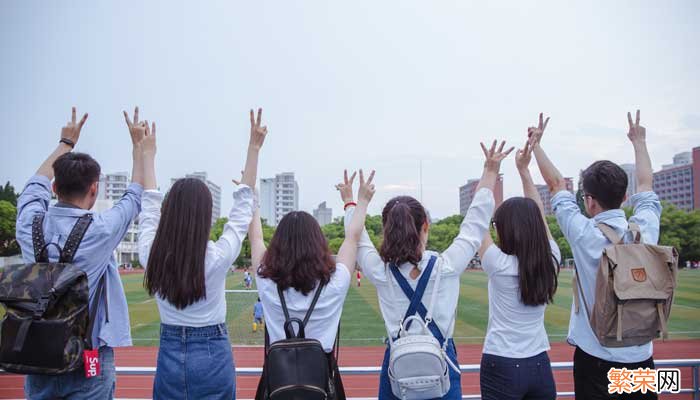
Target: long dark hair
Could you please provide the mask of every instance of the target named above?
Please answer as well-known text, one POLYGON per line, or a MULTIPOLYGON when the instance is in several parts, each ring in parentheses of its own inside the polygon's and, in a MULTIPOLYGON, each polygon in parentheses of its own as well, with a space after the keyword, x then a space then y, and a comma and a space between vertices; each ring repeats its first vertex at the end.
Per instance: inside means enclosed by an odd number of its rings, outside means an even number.
POLYGON ((553 297, 558 285, 558 269, 559 261, 554 258, 547 234, 545 224, 538 206, 534 200, 521 197, 514 197, 503 202, 497 210, 493 218, 498 236, 500 250, 506 254, 515 256, 518 260, 519 282, 522 302, 527 305, 534 306, 541 305, 553 302, 553 297), (553 265, 555 262, 557 266, 556 272, 553 265))
POLYGON ((208 188, 202 181, 192 178, 178 179, 167 194, 162 206, 162 216, 151 248, 143 284, 151 296, 157 294, 179 309, 183 309, 201 299, 206 298, 206 293, 204 272, 206 251, 210 233, 212 212, 212 197, 208 188))
POLYGON ((385 263, 392 263, 398 266, 407 262, 416 266, 422 260, 421 231, 428 218, 424 207, 415 198, 408 196, 399 196, 390 200, 385 206, 382 212, 383 240, 380 249, 380 256, 385 263))
POLYGON ((316 286, 317 281, 324 285, 329 282, 331 275, 335 270, 335 264, 326 239, 317 221, 308 213, 301 211, 293 211, 284 216, 278 225, 266 251, 261 264, 258 269, 258 273, 261 277, 271 279, 280 289, 284 290, 291 287, 305 295, 312 291, 316 286))

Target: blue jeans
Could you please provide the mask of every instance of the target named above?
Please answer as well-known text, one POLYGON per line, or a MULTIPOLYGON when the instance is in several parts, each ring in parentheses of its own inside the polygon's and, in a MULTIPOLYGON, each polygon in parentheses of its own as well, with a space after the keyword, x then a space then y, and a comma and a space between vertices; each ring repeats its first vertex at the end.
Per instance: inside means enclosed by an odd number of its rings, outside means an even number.
MULTIPOLYGON (((390 351, 388 345, 385 353, 380 376, 378 400, 401 400, 393 394, 388 374, 388 370, 390 351)), ((450 391, 441 399, 448 400, 461 400, 462 396, 461 383, 461 374, 456 372, 450 367, 448 368, 450 379, 450 391)), ((456 350, 453 339, 450 338, 446 349, 447 355, 455 365, 459 365, 457 358, 456 350)))
POLYGON ((157 367, 154 383, 153 399, 206 399, 235 400, 235 372, 232 352, 225 324, 213 325, 199 328, 161 324, 160 346, 158 354, 157 367))
POLYGON ((59 398, 68 400, 113 399, 116 379, 113 348, 104 346, 99 348, 100 375, 92 378, 86 378, 84 368, 62 375, 53 376, 47 375, 27 375, 25 379, 25 396, 30 400, 54 399, 59 398))
POLYGON ((480 383, 482 400, 519 400, 523 399, 532 400, 552 400, 556 398, 556 389, 549 358, 546 351, 535 356, 527 358, 509 358, 486 354, 482 355, 480 374, 480 383))

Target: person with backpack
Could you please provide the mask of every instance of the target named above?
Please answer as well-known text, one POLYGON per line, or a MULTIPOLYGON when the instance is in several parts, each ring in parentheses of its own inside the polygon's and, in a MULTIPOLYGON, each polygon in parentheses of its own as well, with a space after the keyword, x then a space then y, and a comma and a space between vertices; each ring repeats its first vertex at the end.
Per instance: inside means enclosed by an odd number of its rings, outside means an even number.
POLYGON ((140 216, 138 244, 140 261, 145 268, 144 285, 149 294, 156 298, 161 320, 159 352, 153 390, 153 399, 235 399, 235 375, 234 362, 225 321, 226 317, 225 283, 228 270, 239 254, 253 214, 254 192, 260 150, 267 134, 267 127, 262 125, 262 110, 258 109, 257 116, 250 110, 251 130, 242 182, 233 192, 233 205, 220 238, 216 241, 210 241, 212 209, 212 196, 206 184, 195 178, 178 179, 165 196, 157 189, 154 164, 155 150, 155 135, 148 136, 144 160, 144 172, 145 190, 143 198, 143 210, 140 216))
POLYGON ((250 226, 249 235, 253 265, 258 267, 256 273, 256 283, 263 306, 266 332, 265 357, 263 371, 256 395, 256 400, 271 399, 346 399, 338 367, 339 326, 343 305, 350 285, 356 259, 357 246, 364 224, 368 205, 374 193, 374 170, 365 182, 361 169, 358 209, 334 260, 326 239, 316 219, 306 212, 294 211, 283 216, 267 248, 264 242, 261 222, 258 209, 250 226))
MULTIPOLYGON (((638 192, 630 198, 634 210, 628 222, 621 206, 625 200, 628 181, 625 171, 615 163, 606 160, 594 162, 581 173, 584 208, 590 218, 583 214, 574 194, 567 191, 564 179, 542 148, 541 139, 549 118, 544 121, 541 113, 538 127, 529 129, 530 142, 541 173, 553 195, 552 206, 562 232, 571 247, 575 262, 574 300, 572 307, 567 341, 575 347, 573 372, 576 398, 589 400, 606 399, 657 399, 657 394, 650 391, 619 394, 609 392, 609 372, 612 368, 634 370, 640 368, 654 368, 652 336, 639 335, 633 345, 621 341, 633 326, 625 326, 620 318, 613 316, 605 324, 620 333, 619 342, 613 333, 612 341, 595 333, 595 309, 607 302, 623 312, 625 306, 634 306, 633 302, 626 305, 615 295, 605 299, 599 289, 618 273, 607 265, 601 266, 601 261, 614 255, 614 245, 622 242, 654 245, 658 242, 662 207, 657 194, 652 191, 653 176, 650 158, 646 146, 646 129, 640 125, 640 114, 637 110, 636 121, 628 112, 628 136, 634 150, 638 192)), ((651 265, 635 264, 632 271, 624 276, 626 286, 633 287, 635 283, 650 284, 646 275, 652 273, 651 265)), ((657 321, 656 308, 652 306, 650 314, 644 313, 627 320, 626 324, 637 324, 657 321)), ((617 259, 619 271, 630 260, 617 259)))
MULTIPOLYGON (((41 335, 41 324, 37 321, 20 328, 17 336, 26 338, 23 344, 7 351, 4 340, 11 339, 3 335, 2 358, 13 357, 11 352, 17 350, 28 355, 36 365, 23 365, 36 372, 27 374, 25 381, 25 394, 28 399, 113 399, 115 387, 114 347, 131 346, 130 327, 127 304, 116 261, 113 254, 141 207, 142 181, 142 155, 141 148, 146 124, 138 120, 138 107, 135 111, 134 123, 129 126, 133 149, 132 181, 121 198, 108 210, 98 213, 90 211, 97 199, 101 165, 89 155, 72 151, 79 140, 82 128, 87 119, 87 113, 78 121, 73 106, 71 120, 62 128, 58 146, 41 165, 35 175, 30 178, 18 199, 16 235, 25 264, 43 261, 70 263, 74 271, 86 274, 88 290, 83 294, 74 292, 75 288, 61 288, 73 293, 69 298, 89 304, 89 311, 72 310, 70 306, 57 307, 61 299, 54 290, 42 297, 44 309, 33 316, 49 318, 61 309, 65 312, 81 312, 84 318, 64 330, 83 334, 87 337, 71 337, 68 344, 60 341, 67 340, 56 327, 47 335, 41 335), (78 363, 60 371, 55 370, 65 359, 51 360, 48 350, 59 346, 66 356, 77 357, 78 363), (52 188, 59 200, 50 207, 52 188), (75 350, 84 347, 85 354, 74 354, 75 350), (32 338, 38 339, 42 343, 33 343, 32 338), (85 365, 81 362, 87 354, 85 365)), ((27 282, 31 287, 56 290, 61 284, 57 277, 40 274, 35 282, 27 282)), ((23 361, 19 356, 14 367, 21 368, 23 361)))
MULTIPOLYGON (((489 228, 489 222, 495 206, 493 191, 498 178, 501 162, 514 148, 504 151, 505 141, 498 148, 495 140, 489 150, 481 145, 486 158, 483 173, 472 202, 460 227, 460 232, 451 245, 441 254, 426 249, 430 225, 427 212, 421 203, 409 196, 398 196, 388 201, 382 212, 383 239, 380 251, 376 249, 365 229, 358 244, 358 263, 365 277, 376 287, 380 307, 387 331, 387 346, 380 374, 379 399, 461 399, 461 379, 456 350, 452 336, 455 322, 461 275, 475 254, 489 228)), ((348 221, 354 222, 354 215, 358 210, 352 198, 352 180, 346 180, 341 194, 346 210, 345 221, 347 233, 352 226, 348 221)))
POLYGON ((522 183, 525 197, 512 197, 501 204, 494 214, 493 223, 498 239, 498 245, 494 245, 490 232, 486 233, 479 252, 483 269, 488 274, 488 292, 489 306, 488 323, 480 369, 481 399, 486 400, 530 399, 551 400, 556 398, 556 386, 547 352, 550 348, 544 322, 546 305, 552 302, 557 288, 560 251, 546 223, 543 205, 528 168, 533 150, 527 141, 524 148, 516 152, 515 161, 522 183))

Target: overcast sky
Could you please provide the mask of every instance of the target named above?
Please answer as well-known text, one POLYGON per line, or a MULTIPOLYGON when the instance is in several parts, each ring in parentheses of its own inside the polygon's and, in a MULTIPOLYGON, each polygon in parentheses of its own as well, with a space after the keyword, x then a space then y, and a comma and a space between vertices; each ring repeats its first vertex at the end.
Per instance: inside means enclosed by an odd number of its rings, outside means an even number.
MULTIPOLYGON (((157 121, 159 137, 157 174, 160 185, 167 187, 171 178, 202 169, 224 189, 223 214, 230 208, 230 178, 237 177, 243 164, 249 128, 248 108, 262 106, 269 133, 261 158, 260 177, 294 171, 301 189, 300 208, 309 211, 325 200, 338 216, 342 206, 335 188, 344 168, 376 169, 377 193, 370 212, 376 214, 390 197, 399 194, 419 195, 419 160, 423 160, 423 201, 435 218, 458 213, 458 186, 481 175, 482 157, 478 142, 500 137, 520 145, 540 110, 552 116, 543 145, 566 176, 573 176, 596 159, 606 158, 620 163, 634 161, 626 136, 626 111, 641 108, 654 168, 670 162, 674 154, 700 145, 700 27, 700 1, 503 2, 465 1, 270 1, 222 2, 50 1, 5 0, 0 3, 0 118, 2 122, 0 182, 10 181, 19 189, 53 148, 74 104, 90 114, 77 149, 92 154, 107 172, 131 169, 130 142, 121 111, 139 104, 144 118, 157 121)), ((521 194, 512 157, 504 162, 506 196, 521 194)))

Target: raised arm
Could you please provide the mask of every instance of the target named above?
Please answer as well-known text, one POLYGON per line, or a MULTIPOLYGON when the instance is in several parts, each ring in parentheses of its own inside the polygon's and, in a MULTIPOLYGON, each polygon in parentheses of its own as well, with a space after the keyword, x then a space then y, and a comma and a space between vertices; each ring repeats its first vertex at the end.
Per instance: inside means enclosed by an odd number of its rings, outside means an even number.
POLYGON ((257 119, 254 118, 254 111, 250 109, 250 119, 251 127, 250 136, 245 167, 242 175, 241 183, 253 188, 255 187, 257 175, 259 152, 264 142, 267 132, 267 126, 261 126, 262 120, 262 109, 259 107, 257 114, 257 119))
POLYGON ((562 175, 547 156, 540 144, 542 136, 550 118, 548 116, 543 123, 543 114, 539 113, 539 123, 537 128, 531 127, 528 129, 529 143, 533 150, 540 171, 551 193, 554 194, 566 189, 566 183, 562 175))
POLYGON ((632 143, 635 154, 635 166, 637 181, 637 193, 653 191, 653 172, 650 158, 646 144, 646 128, 640 125, 640 111, 637 109, 635 123, 632 119, 631 112, 627 114, 628 118, 629 128, 628 137, 632 143))
POLYGON ((519 149, 516 153, 515 158, 516 167, 519 173, 523 188, 523 193, 525 197, 533 200, 537 205, 546 229, 547 235, 550 240, 553 238, 546 221, 543 203, 535 185, 529 170, 529 165, 532 157, 532 148, 527 140, 523 149, 519 149))
POLYGON ((264 242, 262 226, 259 209, 257 206, 254 211, 252 220, 249 226, 248 233, 248 237, 251 248, 251 263, 255 270, 260 266, 266 250, 266 246, 264 242))
MULTIPOLYGON (((358 244, 362 238, 364 232, 366 215, 368 206, 375 192, 375 186, 373 182, 375 171, 371 172, 367 180, 365 181, 362 168, 360 170, 360 185, 358 193, 358 201, 353 214, 350 224, 347 226, 345 238, 338 252, 337 258, 338 262, 346 266, 351 274, 354 273, 358 248, 358 244)), ((350 190, 352 190, 352 179, 349 183, 350 190)), ((345 179, 347 184, 347 171, 345 171, 345 179)))
POLYGON ((481 180, 477 187, 475 196, 460 227, 459 234, 452 243, 441 255, 448 260, 448 265, 457 273, 462 273, 479 248, 485 235, 488 234, 490 221, 495 207, 495 201, 493 193, 499 174, 501 162, 514 150, 513 146, 504 152, 505 141, 496 149, 497 141, 494 141, 491 147, 488 151, 482 142, 481 146, 486 159, 481 180))
POLYGON ((148 121, 139 121, 139 109, 137 105, 134 110, 133 121, 129 117, 128 113, 124 110, 123 112, 125 119, 132 141, 132 182, 144 186, 144 160, 141 148, 141 142, 150 130, 148 121))
POLYGON ((59 143, 52 153, 50 154, 40 166, 36 173, 36 175, 46 176, 51 181, 54 177, 53 164, 56 160, 60 156, 71 151, 78 142, 82 128, 88 117, 87 113, 84 114, 80 121, 76 121, 76 107, 72 107, 72 113, 71 120, 62 128, 59 143))

